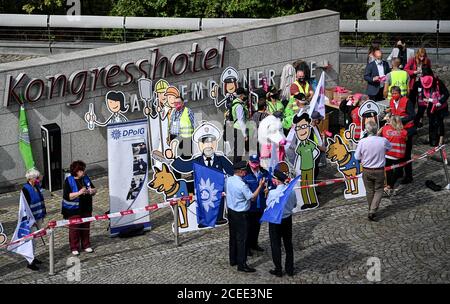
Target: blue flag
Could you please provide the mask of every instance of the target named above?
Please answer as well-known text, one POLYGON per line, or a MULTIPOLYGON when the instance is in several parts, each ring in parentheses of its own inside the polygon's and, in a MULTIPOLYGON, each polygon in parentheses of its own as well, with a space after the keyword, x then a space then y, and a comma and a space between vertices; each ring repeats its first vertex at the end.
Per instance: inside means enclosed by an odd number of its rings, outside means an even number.
POLYGON ((277 224, 281 223, 283 211, 286 203, 294 188, 301 176, 299 175, 290 182, 284 190, 279 193, 276 189, 270 191, 267 200, 267 206, 259 222, 268 222, 277 224))
POLYGON ((222 198, 222 192, 224 191, 225 177, 224 173, 196 163, 193 166, 195 188, 197 205, 197 223, 206 226, 214 227, 217 219, 222 198))

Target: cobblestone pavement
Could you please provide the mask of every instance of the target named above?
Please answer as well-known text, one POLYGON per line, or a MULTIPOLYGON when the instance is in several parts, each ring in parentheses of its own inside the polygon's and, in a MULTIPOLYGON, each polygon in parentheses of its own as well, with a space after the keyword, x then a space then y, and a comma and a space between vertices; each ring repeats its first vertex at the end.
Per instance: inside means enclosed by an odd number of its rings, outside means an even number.
MULTIPOLYGON (((159 210, 152 214, 153 229, 142 236, 126 239, 110 238, 106 230, 107 222, 92 223, 92 242, 95 252, 91 254, 81 253, 81 283, 371 283, 365 278, 369 267, 366 261, 372 256, 381 260, 381 283, 450 283, 450 206, 449 191, 434 192, 424 186, 425 180, 430 179, 443 186, 445 178, 442 165, 437 154, 429 160, 414 162, 414 183, 399 187, 397 195, 391 198, 383 198, 379 214, 379 221, 374 223, 367 220, 367 208, 365 200, 344 201, 343 196, 343 185, 334 185, 319 189, 321 206, 315 210, 295 215, 293 219, 293 239, 296 273, 294 277, 277 278, 267 273, 273 266, 271 259, 267 224, 263 224, 260 236, 260 244, 266 251, 249 258, 249 264, 257 268, 257 273, 247 274, 238 272, 228 264, 228 227, 223 227, 180 235, 180 247, 175 247, 171 230, 172 215, 169 209, 159 210)), ((67 259, 70 255, 68 244, 68 232, 66 228, 61 228, 56 231, 55 261, 56 275, 48 276, 48 249, 40 240, 36 240, 37 257, 45 262, 38 273, 25 268, 24 258, 4 251, 0 251, 0 283, 67 283, 67 259)), ((12 236, 16 224, 17 208, 17 192, 0 197, 0 219, 8 236, 12 236)), ((94 181, 100 191, 95 199, 94 213, 99 214, 108 210, 107 178, 101 178, 94 181)), ((56 193, 46 200, 49 215, 47 220, 59 219, 61 193, 56 193)), ((329 165, 319 176, 323 179, 337 177, 336 170, 329 165)), ((419 155, 430 147, 416 146, 414 153, 419 155)), ((161 198, 151 194, 152 200, 161 202, 161 198)))

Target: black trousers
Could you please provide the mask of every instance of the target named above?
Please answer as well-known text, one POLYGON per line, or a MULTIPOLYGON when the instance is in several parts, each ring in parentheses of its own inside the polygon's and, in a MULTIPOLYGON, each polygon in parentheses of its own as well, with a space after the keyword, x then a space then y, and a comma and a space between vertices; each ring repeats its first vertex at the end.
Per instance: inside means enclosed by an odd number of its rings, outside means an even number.
POLYGON ((253 249, 257 247, 258 245, 258 239, 261 225, 260 222, 261 217, 263 213, 263 211, 250 211, 252 212, 248 212, 248 232, 247 241, 248 249, 253 249))
POLYGON ((286 272, 293 272, 293 262, 294 258, 293 256, 292 233, 292 215, 282 220, 280 224, 269 223, 269 232, 271 245, 272 257, 275 269, 281 271, 282 269, 281 246, 281 240, 283 240, 286 256, 285 264, 285 268, 286 272))
MULTIPOLYGON (((242 160, 244 156, 248 155, 249 149, 249 140, 245 141, 245 140, 241 131, 235 128, 233 128, 233 162, 236 163, 242 160)), ((248 130, 247 128, 245 133, 246 133, 248 139, 248 130)))
POLYGON ((377 94, 375 95, 369 95, 369 99, 373 100, 374 101, 380 101, 384 100, 384 96, 383 94, 384 88, 382 87, 383 88, 379 88, 379 90, 377 94))
POLYGON ((230 264, 234 265, 238 265, 238 267, 243 267, 246 265, 247 251, 247 247, 248 221, 248 212, 238 212, 228 209, 229 231, 229 256, 230 264))
MULTIPOLYGON (((404 162, 409 160, 411 159, 413 140, 413 135, 409 135, 406 143, 406 147, 405 156, 404 158, 400 160, 400 162, 404 162)), ((405 169, 400 168, 402 172, 404 169, 404 177, 410 179, 408 178, 412 179, 413 178, 412 171, 412 163, 410 163, 403 167, 405 169)))
MULTIPOLYGON (((393 189, 396 182, 399 176, 398 170, 402 168, 397 168, 392 170, 386 171, 386 181, 388 186, 393 189)), ((396 160, 386 158, 386 167, 400 163, 401 161, 400 159, 396 160)))
POLYGON ((429 123, 429 136, 430 146, 437 146, 439 143, 439 138, 440 136, 444 136, 445 132, 444 125, 444 120, 445 112, 441 110, 440 111, 436 111, 433 113, 430 112, 432 111, 428 111, 429 123))
POLYGON ((417 112, 415 117, 414 120, 415 126, 418 127, 419 122, 423 119, 425 112, 427 108, 427 107, 422 106, 418 106, 417 112))

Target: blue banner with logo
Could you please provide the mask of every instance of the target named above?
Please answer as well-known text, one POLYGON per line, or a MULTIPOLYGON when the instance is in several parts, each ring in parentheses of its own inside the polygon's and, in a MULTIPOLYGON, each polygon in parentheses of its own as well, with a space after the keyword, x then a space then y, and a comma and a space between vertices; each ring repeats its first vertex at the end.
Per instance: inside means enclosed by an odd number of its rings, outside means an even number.
POLYGON ((225 177, 224 173, 196 163, 194 163, 193 167, 195 188, 197 204, 197 222, 202 225, 212 227, 214 227, 218 216, 222 197, 222 192, 224 191, 225 177))

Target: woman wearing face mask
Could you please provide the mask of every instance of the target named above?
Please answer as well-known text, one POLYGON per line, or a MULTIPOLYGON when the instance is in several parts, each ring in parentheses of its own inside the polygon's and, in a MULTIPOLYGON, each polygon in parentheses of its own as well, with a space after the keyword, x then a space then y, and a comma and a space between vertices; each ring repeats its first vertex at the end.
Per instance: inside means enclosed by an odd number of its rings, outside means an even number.
POLYGON ((312 97, 314 94, 313 88, 307 80, 305 71, 299 68, 296 71, 296 80, 291 86, 291 96, 295 95, 299 93, 305 95, 307 101, 310 101, 312 97))
POLYGON ((410 79, 409 85, 410 91, 413 89, 414 85, 419 79, 423 74, 422 71, 424 66, 426 66, 430 68, 432 67, 431 62, 432 61, 428 58, 426 50, 423 48, 419 48, 417 52, 415 57, 409 59, 406 65, 405 64, 404 70, 408 72, 410 79))
POLYGON ((395 45, 390 55, 388 56, 387 61, 390 62, 397 57, 400 61, 399 69, 404 69, 409 59, 413 58, 415 56, 414 51, 413 49, 409 48, 406 47, 406 43, 404 39, 400 38, 395 45))
POLYGON ((426 66, 422 68, 422 75, 414 85, 413 89, 411 92, 410 98, 413 102, 418 104, 418 109, 414 124, 419 128, 423 126, 422 119, 426 110, 429 120, 429 144, 433 147, 444 143, 444 117, 448 115, 448 105, 447 101, 449 97, 449 93, 447 88, 443 82, 433 74, 432 69, 426 66))

